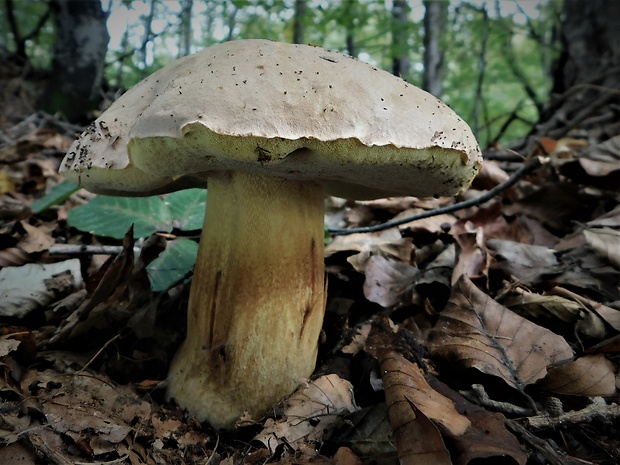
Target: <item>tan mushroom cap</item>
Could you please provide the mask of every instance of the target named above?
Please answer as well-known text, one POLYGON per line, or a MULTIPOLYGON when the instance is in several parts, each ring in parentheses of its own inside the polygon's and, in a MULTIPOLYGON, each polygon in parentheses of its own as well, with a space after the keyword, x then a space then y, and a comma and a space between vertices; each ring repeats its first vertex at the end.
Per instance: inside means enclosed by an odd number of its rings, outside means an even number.
POLYGON ((482 163, 480 149, 468 125, 440 100, 397 77, 348 56, 313 46, 287 44, 261 40, 240 40, 220 44, 179 60, 159 70, 128 91, 94 122, 73 145, 62 164, 61 171, 68 178, 97 193, 124 195, 145 195, 204 185, 210 171, 236 170, 324 183, 327 193, 350 198, 372 198, 396 195, 454 195, 466 189, 482 163))

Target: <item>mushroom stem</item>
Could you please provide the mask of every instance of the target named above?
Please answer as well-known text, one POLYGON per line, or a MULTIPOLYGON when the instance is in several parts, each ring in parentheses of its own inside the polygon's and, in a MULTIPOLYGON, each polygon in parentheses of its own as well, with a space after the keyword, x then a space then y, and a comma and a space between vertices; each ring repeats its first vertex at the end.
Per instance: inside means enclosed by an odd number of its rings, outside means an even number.
POLYGON ((239 172, 227 172, 209 176, 207 210, 189 300, 187 337, 172 362, 168 383, 168 396, 174 398, 200 421, 208 420, 214 427, 229 428, 246 410, 253 418, 259 418, 271 406, 294 391, 300 381, 311 375, 315 366, 318 343, 325 307, 325 292, 323 244, 323 188, 317 184, 239 172))

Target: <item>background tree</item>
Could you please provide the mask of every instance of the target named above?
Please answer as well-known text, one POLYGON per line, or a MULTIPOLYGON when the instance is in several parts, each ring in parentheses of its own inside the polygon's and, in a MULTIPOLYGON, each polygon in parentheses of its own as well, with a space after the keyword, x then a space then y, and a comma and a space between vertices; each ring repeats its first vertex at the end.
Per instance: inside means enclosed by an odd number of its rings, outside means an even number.
POLYGON ((181 21, 181 26, 179 34, 179 56, 185 56, 191 53, 192 37, 192 14, 193 0, 182 0, 181 5, 181 11, 179 18, 181 21))
MULTIPOLYGON (((105 78, 113 93, 121 92, 177 57, 225 40, 259 38, 291 42, 295 40, 349 53, 376 66, 391 70, 416 85, 424 86, 444 99, 476 129, 481 144, 506 143, 525 136, 537 121, 552 84, 551 65, 559 50, 556 31, 559 26, 562 3, 552 0, 535 0, 508 2, 493 0, 428 1, 425 9, 422 0, 398 0, 387 4, 382 0, 339 0, 316 2, 289 0, 185 0, 174 2, 155 0, 104 0, 110 8, 108 25, 114 39, 106 56, 105 78), (443 38, 432 39, 424 46, 424 24, 431 35, 441 29, 442 20, 433 19, 431 11, 434 7, 442 11, 438 18, 447 18, 443 38), (307 5, 301 22, 294 22, 302 16, 295 13, 295 5, 307 5), (436 59, 434 65, 425 62, 424 50, 436 59), (294 36, 303 24, 303 40, 294 36), (431 44, 444 44, 442 51, 431 44), (433 71, 435 77, 423 76, 433 71), (443 52, 443 68, 440 59, 443 52)), ((0 47, 16 55, 24 53, 32 66, 51 75, 52 40, 57 32, 54 22, 46 17, 46 10, 58 0, 34 0, 28 1, 0 0, 0 47)), ((90 39, 102 36, 89 30, 90 39)))
POLYGON ((409 6, 406 0, 393 0, 392 13, 392 59, 392 73, 397 76, 406 76, 409 70, 410 62, 409 56, 407 51, 408 47, 409 33, 409 6))
POLYGON ((540 122, 534 133, 555 138, 560 138, 576 128, 589 129, 598 128, 612 135, 620 131, 620 29, 617 22, 620 17, 620 2, 613 0, 593 0, 586 2, 578 0, 565 0, 560 33, 562 49, 555 66, 551 101, 540 118, 540 122))
POLYGON ((26 48, 27 42, 34 39, 38 36, 42 29, 44 24, 48 21, 51 11, 50 5, 44 5, 45 9, 43 14, 37 15, 38 17, 34 26, 29 31, 24 33, 21 28, 18 20, 16 17, 16 7, 13 0, 5 0, 5 12, 7 20, 8 29, 10 29, 15 47, 15 56, 25 63, 28 59, 26 48))
POLYGON ((294 6, 293 27, 293 43, 302 44, 304 43, 304 39, 305 27, 304 23, 306 8, 306 0, 295 0, 294 6))
POLYGON ((100 0, 53 0, 49 3, 52 8, 56 30, 51 72, 39 103, 41 108, 50 113, 60 113, 71 121, 86 121, 88 112, 96 108, 101 100, 101 87, 109 36, 106 24, 107 15, 102 9, 100 0))
POLYGON ((443 39, 448 19, 448 3, 443 1, 426 0, 423 2, 425 7, 424 24, 424 69, 422 85, 423 89, 438 97, 441 96, 443 86, 444 64, 444 43, 443 39))

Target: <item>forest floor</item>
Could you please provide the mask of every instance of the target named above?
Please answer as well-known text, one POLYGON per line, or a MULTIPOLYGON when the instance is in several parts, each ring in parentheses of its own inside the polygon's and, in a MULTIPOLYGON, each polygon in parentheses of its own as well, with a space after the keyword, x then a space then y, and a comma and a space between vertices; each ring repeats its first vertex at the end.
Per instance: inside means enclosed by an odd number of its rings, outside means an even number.
MULTIPOLYGON (((102 238, 68 225, 68 210, 93 198, 81 190, 60 203, 33 213, 33 204, 63 180, 56 169, 79 129, 39 112, 10 86, 3 86, 0 119, 0 400, 0 464, 228 464, 301 463, 451 464, 620 464, 620 293, 620 136, 554 140, 541 137, 532 152, 519 154, 500 147, 485 151, 486 165, 464 198, 472 199, 496 187, 529 162, 543 161, 541 166, 489 200, 451 213, 439 214, 382 231, 329 237, 326 248, 329 295, 316 372, 297 392, 263 418, 242 418, 236 431, 218 431, 191 418, 165 395, 168 362, 184 336, 189 279, 155 293, 144 268, 154 257, 146 244, 102 238), (114 246, 112 255, 94 254, 82 246, 114 246)), ((361 202, 327 199, 326 222, 331 228, 368 226, 453 204, 456 200, 444 198, 425 200, 410 197, 361 202)), ((156 236, 160 245, 181 236, 196 241, 199 233, 174 230, 156 236)))

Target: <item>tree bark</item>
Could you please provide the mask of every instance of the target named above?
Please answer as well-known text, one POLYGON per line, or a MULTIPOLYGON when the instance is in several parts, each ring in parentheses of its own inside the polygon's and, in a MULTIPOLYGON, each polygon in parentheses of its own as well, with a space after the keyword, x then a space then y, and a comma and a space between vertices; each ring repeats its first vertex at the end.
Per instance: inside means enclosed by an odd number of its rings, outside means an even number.
POLYGON ((340 19, 341 24, 343 24, 345 28, 345 43, 347 54, 354 57, 357 57, 357 48, 355 39, 356 27, 356 22, 358 7, 357 2, 351 2, 346 4, 342 11, 340 19))
POLYGON ((444 71, 444 47, 442 40, 446 29, 448 14, 448 3, 443 1, 429 0, 424 0, 425 11, 424 22, 424 58, 423 89, 439 98, 442 92, 442 88, 444 71))
POLYGON ((193 0, 184 0, 181 4, 181 12, 179 16, 181 20, 180 38, 179 57, 188 55, 191 53, 192 31, 192 16, 193 0))
POLYGON ((597 129, 610 136, 618 133, 620 129, 618 110, 620 102, 620 29, 617 22, 620 17, 620 2, 613 0, 591 0, 586 2, 579 0, 564 0, 564 19, 561 26, 560 36, 562 50, 555 67, 551 104, 543 112, 535 133, 558 139, 578 129, 586 130, 597 129))
POLYGON ((298 44, 304 44, 304 36, 305 30, 304 23, 304 19, 306 8, 306 0, 295 0, 294 8, 293 29, 293 43, 298 44))
POLYGON ((100 92, 109 37, 106 25, 107 15, 102 11, 100 0, 53 0, 51 4, 54 10, 56 37, 51 74, 40 102, 41 109, 50 113, 62 113, 69 121, 84 122, 88 112, 96 108, 100 100, 100 92))
POLYGON ((407 75, 409 69, 410 63, 408 55, 408 48, 407 43, 409 31, 408 30, 408 20, 409 6, 406 0, 393 0, 392 17, 392 74, 403 77, 407 75))

